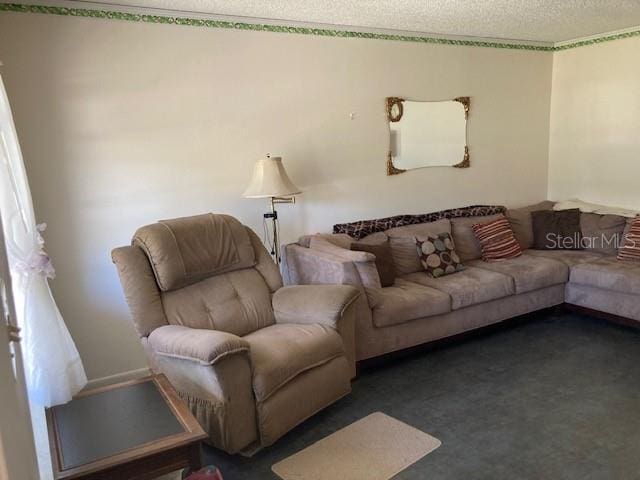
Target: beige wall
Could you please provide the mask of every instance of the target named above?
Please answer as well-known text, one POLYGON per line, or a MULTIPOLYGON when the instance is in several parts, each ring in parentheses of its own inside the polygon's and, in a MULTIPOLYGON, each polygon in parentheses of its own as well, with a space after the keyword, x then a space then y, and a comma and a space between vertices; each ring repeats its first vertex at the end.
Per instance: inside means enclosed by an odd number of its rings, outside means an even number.
POLYGON ((554 58, 550 131, 550 145, 549 198, 556 200, 575 198, 597 203, 640 209, 640 194, 637 183, 640 172, 640 38, 636 37, 555 53, 554 58))
POLYGON ((47 245, 59 275, 52 283, 54 293, 80 351, 91 379, 143 367, 144 362, 109 254, 112 247, 128 243, 136 227, 159 219, 210 211, 231 213, 261 233, 264 201, 240 199, 256 159, 268 152, 282 155, 291 178, 304 190, 297 205, 280 207, 284 240, 291 240, 304 233, 329 230, 337 222, 404 213, 416 213, 477 203, 524 205, 546 198, 550 90, 552 54, 539 52, 224 30, 3 12, 0 16, 0 59, 26 161, 38 220, 48 222, 47 245), (472 167, 466 170, 434 167, 387 178, 384 167, 388 141, 383 98, 394 95, 431 101, 465 95, 473 97, 468 128, 472 167))

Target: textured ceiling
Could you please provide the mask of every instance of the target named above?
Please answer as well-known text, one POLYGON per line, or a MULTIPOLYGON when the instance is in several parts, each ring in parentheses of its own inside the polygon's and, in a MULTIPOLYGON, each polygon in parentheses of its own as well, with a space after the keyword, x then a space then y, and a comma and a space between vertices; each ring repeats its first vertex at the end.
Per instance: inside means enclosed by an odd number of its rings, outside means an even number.
POLYGON ((555 43, 620 30, 640 25, 640 0, 96 0, 92 1, 96 3, 164 9, 179 12, 190 12, 256 19, 266 19, 287 22, 301 22, 350 27, 397 30, 412 32, 555 43))

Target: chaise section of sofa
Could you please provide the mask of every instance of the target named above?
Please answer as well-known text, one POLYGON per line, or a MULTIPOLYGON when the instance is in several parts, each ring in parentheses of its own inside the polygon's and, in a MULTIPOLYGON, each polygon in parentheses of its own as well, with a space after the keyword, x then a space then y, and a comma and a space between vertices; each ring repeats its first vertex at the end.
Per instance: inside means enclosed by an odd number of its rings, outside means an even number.
MULTIPOLYGON (((593 241, 583 250, 533 250, 531 211, 554 209, 554 203, 546 201, 531 206, 488 215, 468 216, 440 219, 430 222, 390 227, 383 231, 375 231, 357 240, 345 234, 326 234, 303 237, 299 242, 285 246, 285 278, 288 283, 347 283, 362 291, 357 307, 356 332, 356 360, 363 360, 468 331, 530 312, 567 303, 640 321, 640 263, 624 262, 615 259, 616 248, 593 241), (463 271, 437 278, 428 277, 417 258, 415 240, 416 236, 449 232, 465 267, 463 271), (472 229, 473 224, 491 221, 504 214, 508 218, 524 253, 519 257, 499 262, 486 262, 481 259, 481 251, 472 229), (369 244, 389 242, 397 272, 393 285, 382 287, 373 254, 349 249, 354 242, 369 244)), ((585 213, 580 216, 584 235, 595 240, 604 236, 621 235, 629 220, 619 216, 585 213)))
POLYGON ((566 302, 583 307, 635 320, 640 321, 640 263, 621 261, 611 256, 604 256, 596 260, 579 264, 572 268, 570 281, 567 286, 566 297, 566 302))

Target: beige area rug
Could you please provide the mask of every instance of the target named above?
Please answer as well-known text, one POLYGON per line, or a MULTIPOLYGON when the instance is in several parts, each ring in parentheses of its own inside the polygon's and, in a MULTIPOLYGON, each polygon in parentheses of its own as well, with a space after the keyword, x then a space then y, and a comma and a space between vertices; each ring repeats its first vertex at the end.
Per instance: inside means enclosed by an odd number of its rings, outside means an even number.
POLYGON ((301 451, 273 465, 272 470, 284 480, 387 480, 417 461, 440 446, 441 441, 411 426, 399 421, 380 412, 376 412, 330 435, 301 451))

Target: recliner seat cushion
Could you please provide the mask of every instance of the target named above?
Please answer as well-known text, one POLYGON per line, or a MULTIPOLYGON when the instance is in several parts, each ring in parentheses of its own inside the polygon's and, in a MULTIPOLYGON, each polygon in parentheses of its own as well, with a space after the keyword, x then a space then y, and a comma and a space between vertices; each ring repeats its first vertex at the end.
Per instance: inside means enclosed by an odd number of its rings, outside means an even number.
POLYGON ((524 253, 519 257, 499 262, 487 262, 480 260, 469 262, 467 265, 504 274, 510 276, 514 282, 516 294, 523 293, 567 282, 569 275, 569 269, 567 265, 560 261, 524 253))
POLYGON ((243 338, 250 344, 250 352, 253 368, 253 387, 256 398, 259 402, 266 399, 288 382, 303 372, 328 362, 333 359, 344 355, 344 349, 342 339, 336 330, 319 324, 276 324, 248 334, 243 338))
POLYGON ((570 278, 571 283, 590 286, 601 289, 636 295, 640 295, 640 263, 619 261, 614 257, 604 257, 595 261, 581 264, 572 268, 570 278))
POLYGON ((376 289, 366 289, 371 304, 375 305, 372 311, 373 324, 377 327, 385 327, 402 323, 421 318, 447 313, 451 311, 451 300, 448 294, 435 289, 402 279, 396 279, 394 286, 376 289))
POLYGON ((180 289, 162 293, 162 301, 167 319, 169 324, 185 326, 200 329, 214 329, 242 336, 275 323, 271 300, 271 293, 263 277, 256 269, 248 268, 211 277, 180 289))
POLYGON ((402 279, 423 285, 431 287, 447 294, 451 297, 451 308, 454 310, 515 294, 514 280, 508 275, 474 267, 468 267, 463 271, 435 279, 422 272, 405 275, 402 279))
POLYGON ((275 392, 265 401, 259 402, 256 406, 260 437, 262 446, 268 446, 294 427, 330 404, 348 394, 351 390, 349 370, 347 359, 341 356, 333 359, 315 368, 302 372, 275 392))
POLYGON ((206 214, 161 221, 139 228, 134 234, 133 243, 143 249, 150 261, 159 287, 164 292, 177 289, 199 281, 205 278, 225 272, 242 269, 254 266, 256 262, 255 253, 246 229, 237 219, 227 215, 206 214))

